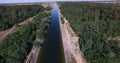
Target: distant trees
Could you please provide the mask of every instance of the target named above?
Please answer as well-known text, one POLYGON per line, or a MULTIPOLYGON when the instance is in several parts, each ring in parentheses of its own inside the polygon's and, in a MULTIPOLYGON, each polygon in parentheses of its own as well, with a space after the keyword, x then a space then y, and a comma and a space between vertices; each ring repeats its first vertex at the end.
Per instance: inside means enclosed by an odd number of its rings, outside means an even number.
POLYGON ((61 5, 60 9, 61 9, 62 14, 67 18, 71 25, 71 26, 78 35, 80 38, 79 42, 81 51, 84 53, 85 57, 86 58, 88 63, 118 63, 120 62, 119 57, 120 59, 120 48, 118 44, 120 41, 114 40, 106 40, 109 38, 113 38, 119 36, 120 36, 120 18, 119 12, 120 10, 120 6, 119 4, 115 4, 109 3, 111 4, 95 3, 87 3, 83 2, 85 3, 60 3, 61 5))
MULTIPOLYGON (((10 6, 0 5, 0 31, 3 30, 5 30, 12 27, 14 25, 20 22, 21 22, 29 17, 31 17, 39 13, 40 12, 44 11, 45 9, 43 6, 39 5, 20 5, 10 6)), ((47 9, 45 10, 50 10, 48 9, 47 9)))

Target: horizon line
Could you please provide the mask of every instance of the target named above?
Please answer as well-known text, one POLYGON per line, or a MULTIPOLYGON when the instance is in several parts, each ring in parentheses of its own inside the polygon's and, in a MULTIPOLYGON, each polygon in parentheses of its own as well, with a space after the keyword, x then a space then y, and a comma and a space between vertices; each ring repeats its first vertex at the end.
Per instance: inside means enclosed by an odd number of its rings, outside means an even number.
POLYGON ((3 2, 1 3, 0 1, 0 4, 16 4, 19 3, 17 4, 22 3, 20 4, 24 3, 22 4, 27 3, 45 3, 58 2, 119 2, 117 1, 112 1, 108 0, 110 1, 106 0, 108 1, 45 1, 33 2, 9 2, 11 3, 7 2, 3 2))

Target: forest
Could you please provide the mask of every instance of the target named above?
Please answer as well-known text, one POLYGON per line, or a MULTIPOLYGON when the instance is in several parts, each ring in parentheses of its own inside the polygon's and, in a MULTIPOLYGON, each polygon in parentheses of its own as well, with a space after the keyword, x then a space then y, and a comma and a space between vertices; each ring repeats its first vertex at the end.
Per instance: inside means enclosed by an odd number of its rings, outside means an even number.
POLYGON ((45 10, 49 10, 52 8, 47 7, 47 9, 46 9, 41 5, 12 5, 14 6, 10 5, 0 5, 0 31, 5 30, 10 28, 14 25, 23 21, 24 20, 37 14, 40 12, 43 12, 45 10))
POLYGON ((103 3, 81 2, 77 3, 73 2, 74 3, 66 2, 64 3, 59 3, 60 5, 61 12, 66 18, 70 23, 72 28, 77 34, 80 38, 79 40, 80 50, 83 52, 86 59, 87 63, 120 63, 120 41, 116 39, 120 39, 120 38, 115 39, 115 38, 120 36, 120 4, 108 3, 103 3))
MULTIPOLYGON (((43 31, 46 25, 46 21, 45 23, 46 20, 42 20, 43 18, 50 19, 51 14, 49 13, 43 13, 44 8, 40 6, 38 6, 40 7, 36 6, 32 5, 34 6, 20 6, 19 8, 17 7, 11 7, 13 9, 10 9, 10 7, 7 7, 8 8, 5 14, 4 15, 6 14, 7 16, 5 17, 9 17, 6 19, 6 21, 7 23, 12 23, 12 25, 17 23, 26 18, 31 16, 36 15, 33 20, 34 21, 30 22, 27 24, 23 26, 17 31, 10 34, 3 39, 2 43, 0 43, 0 63, 24 63, 24 61, 26 57, 29 53, 30 52, 32 47, 34 44, 36 37, 36 35, 39 35, 39 38, 43 39, 44 38, 43 35, 43 31), (20 19, 17 21, 17 20, 12 22, 11 20, 10 22, 8 21, 7 21, 8 19, 10 20, 10 17, 14 17, 13 16, 9 16, 9 12, 10 13, 9 11, 18 11, 15 15, 17 15, 19 16, 14 18, 16 19, 20 19), (22 17, 21 15, 22 14, 23 14, 22 17), (21 16, 21 18, 19 18, 20 16, 21 16), (32 10, 27 10, 30 9, 32 10), (31 12, 26 12, 29 11, 31 12)), ((8 24, 4 23, 5 18, 4 20, 2 17, 3 23, 1 20, 0 25, 1 23, 7 26, 8 24)), ((16 12, 12 12, 14 13, 11 13, 11 15, 15 13, 16 12)), ((6 27, 5 29, 7 29, 6 27)))

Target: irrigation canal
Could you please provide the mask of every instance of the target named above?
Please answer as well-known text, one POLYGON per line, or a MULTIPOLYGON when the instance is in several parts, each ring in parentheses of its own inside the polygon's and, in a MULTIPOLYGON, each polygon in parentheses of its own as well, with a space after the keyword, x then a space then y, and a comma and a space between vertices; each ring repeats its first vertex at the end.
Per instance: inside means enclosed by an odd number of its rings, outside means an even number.
POLYGON ((65 63, 64 51, 61 37, 60 26, 59 21, 58 8, 57 4, 54 4, 54 6, 52 14, 51 23, 49 29, 48 36, 47 36, 45 41, 44 42, 42 47, 41 47, 38 59, 37 63, 65 63))

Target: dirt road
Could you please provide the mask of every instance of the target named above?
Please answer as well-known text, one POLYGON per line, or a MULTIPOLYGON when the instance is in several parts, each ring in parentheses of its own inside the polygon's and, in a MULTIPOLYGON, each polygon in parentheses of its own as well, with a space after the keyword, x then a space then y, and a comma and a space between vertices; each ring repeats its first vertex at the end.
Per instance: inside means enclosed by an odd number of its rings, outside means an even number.
POLYGON ((29 18, 18 24, 20 26, 15 26, 15 25, 11 28, 7 30, 3 31, 0 31, 0 41, 1 41, 9 34, 16 31, 22 26, 28 23, 29 22, 31 22, 34 17, 34 16, 30 18, 29 18))
POLYGON ((64 24, 61 23, 61 19, 58 21, 60 21, 60 25, 62 37, 62 39, 64 47, 64 51, 65 55, 66 63, 82 63, 86 63, 86 61, 82 53, 79 48, 79 42, 78 44, 79 37, 78 37, 76 33, 75 35, 75 33, 71 27, 70 28, 70 23, 67 21, 65 17, 63 17, 63 14, 62 16, 59 9, 59 18, 62 17, 64 18, 64 24), (73 62, 73 58, 74 58, 74 62, 73 62))

